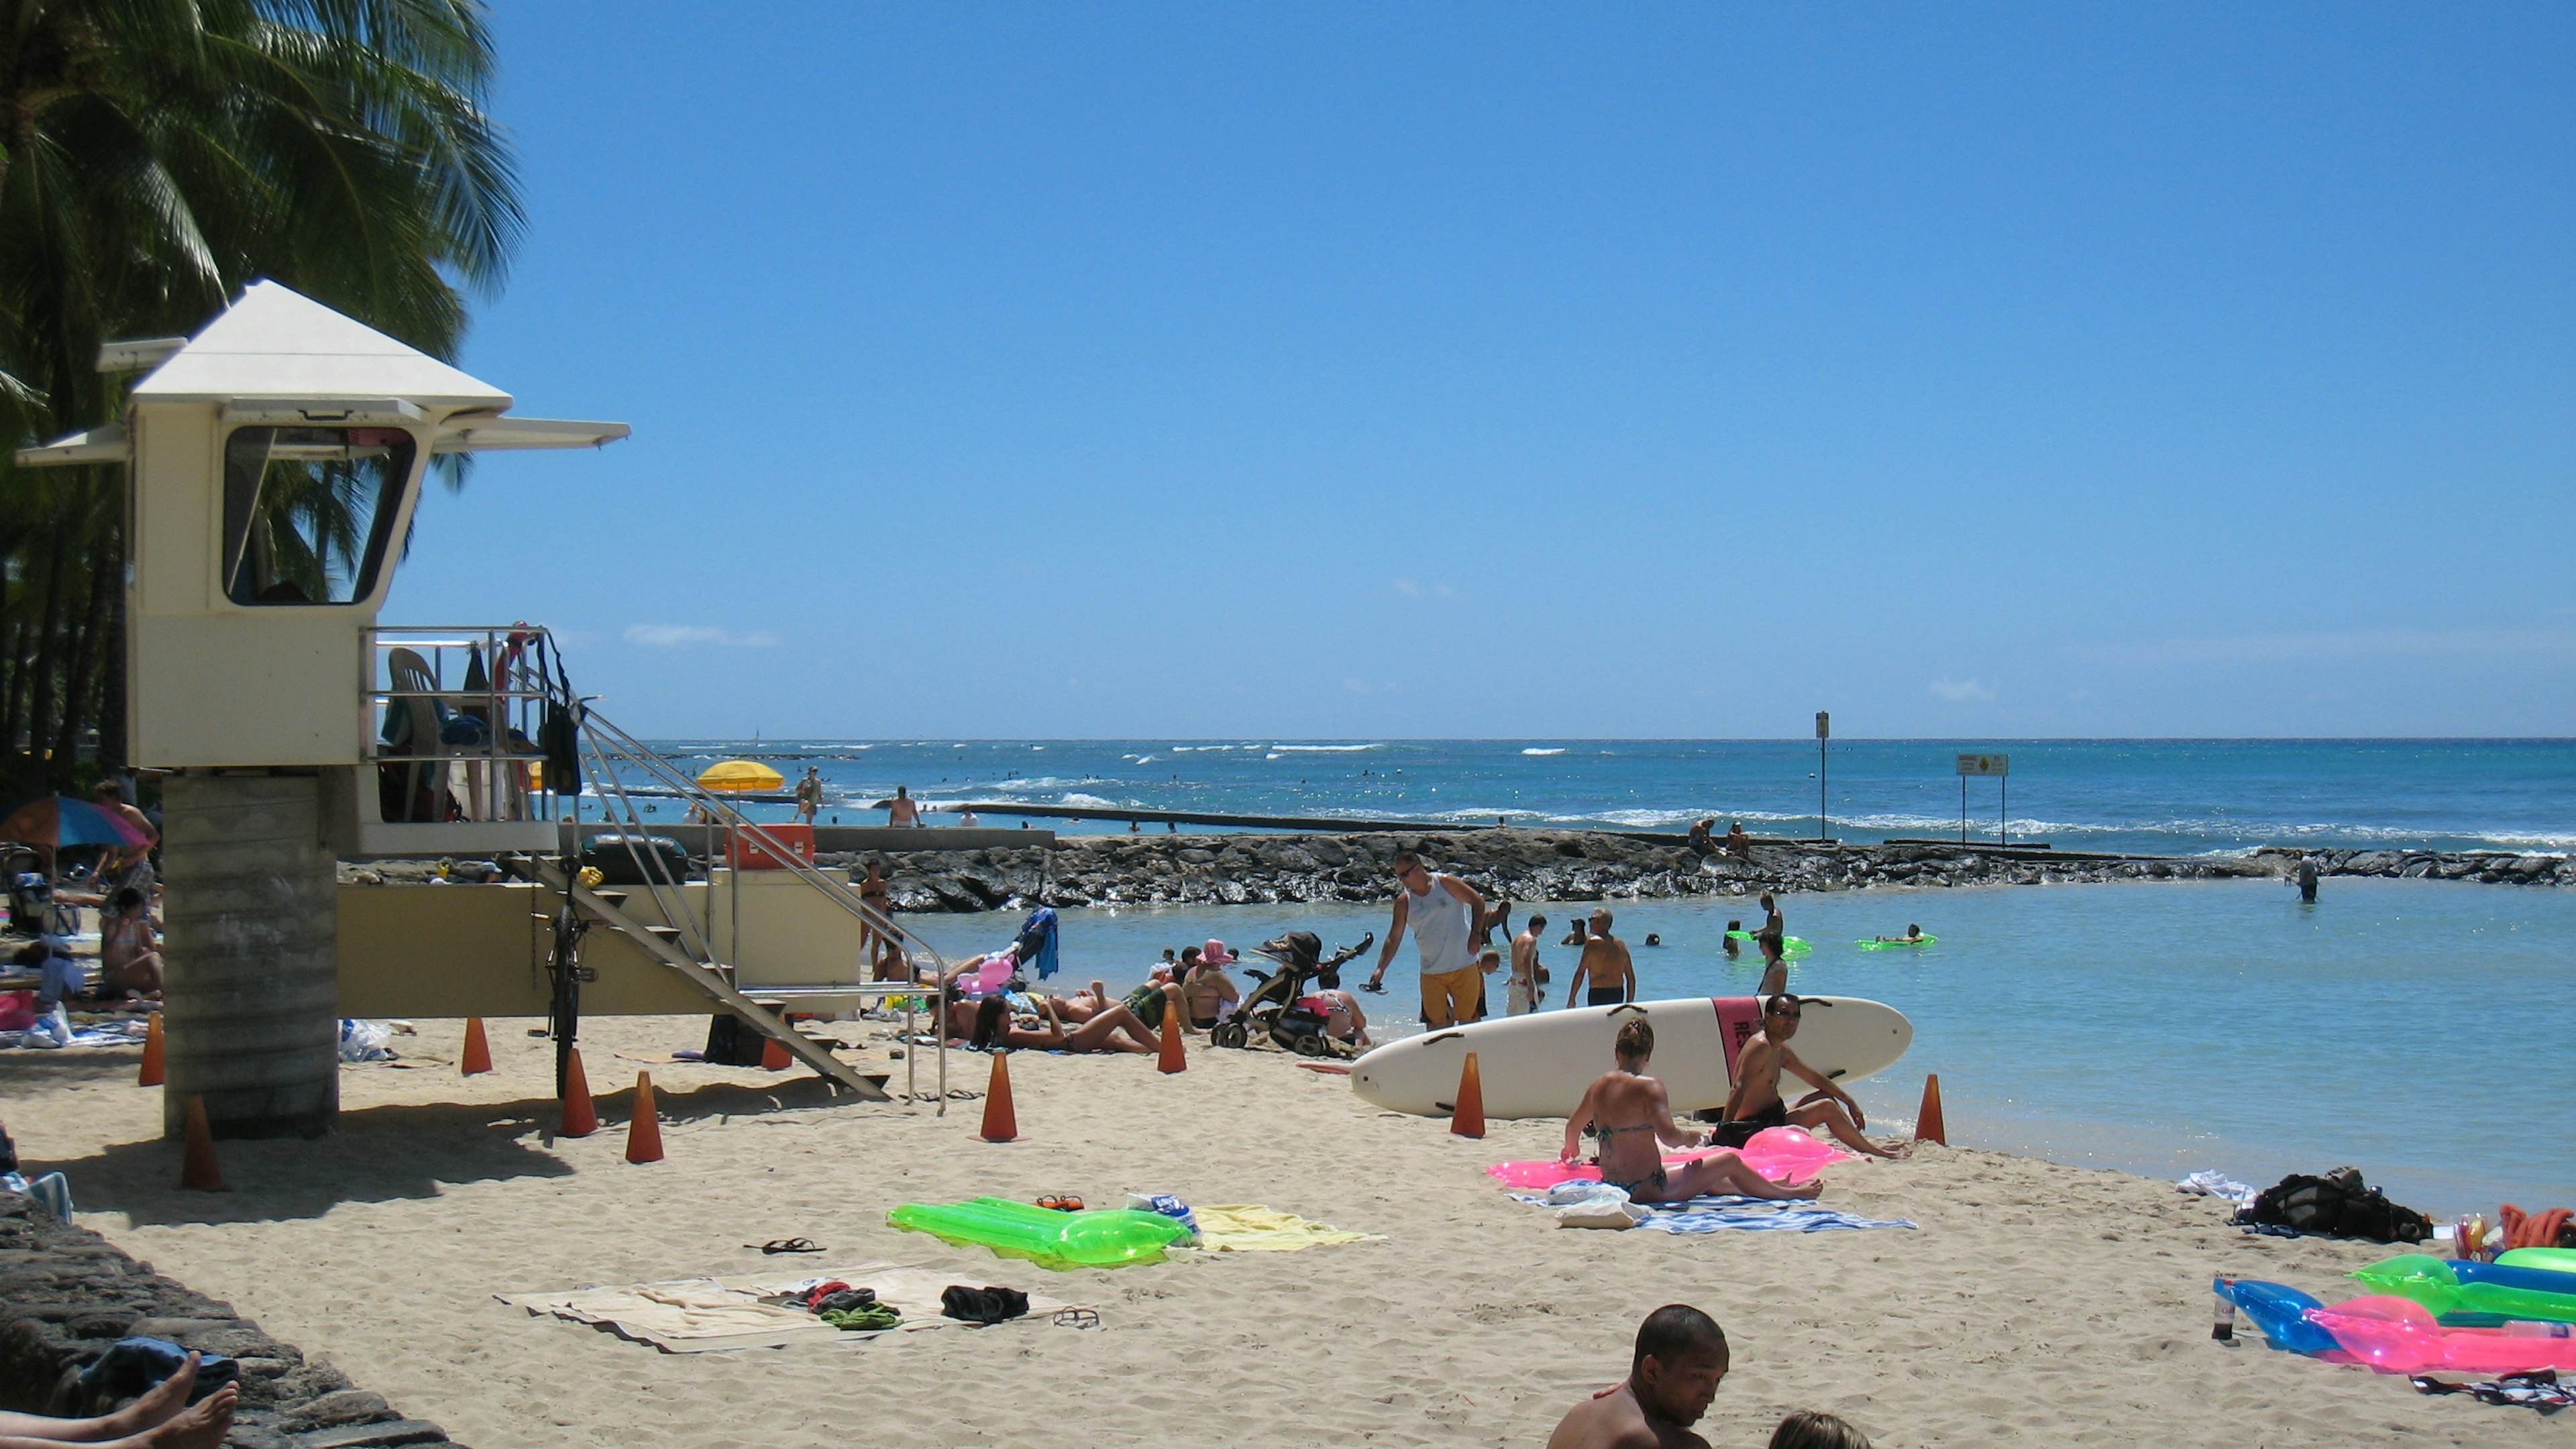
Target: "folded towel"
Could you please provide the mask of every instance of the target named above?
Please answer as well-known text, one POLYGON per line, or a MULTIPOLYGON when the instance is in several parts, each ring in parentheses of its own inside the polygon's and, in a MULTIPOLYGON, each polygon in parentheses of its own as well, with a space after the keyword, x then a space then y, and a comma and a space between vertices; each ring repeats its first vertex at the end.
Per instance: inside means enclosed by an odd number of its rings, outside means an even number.
POLYGON ((1194 1210, 1199 1234, 1199 1247, 1208 1251, 1295 1251, 1316 1246, 1382 1240, 1382 1236, 1343 1230, 1259 1205, 1199 1206, 1194 1210))

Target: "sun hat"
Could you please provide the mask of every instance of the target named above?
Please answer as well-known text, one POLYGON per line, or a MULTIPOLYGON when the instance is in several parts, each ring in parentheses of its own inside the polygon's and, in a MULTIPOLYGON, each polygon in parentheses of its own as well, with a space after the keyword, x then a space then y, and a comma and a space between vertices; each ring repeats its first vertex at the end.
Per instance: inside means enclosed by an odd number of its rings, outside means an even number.
POLYGON ((1203 965, 1222 966, 1232 964, 1238 959, 1221 940, 1211 939, 1205 945, 1201 959, 1203 965))

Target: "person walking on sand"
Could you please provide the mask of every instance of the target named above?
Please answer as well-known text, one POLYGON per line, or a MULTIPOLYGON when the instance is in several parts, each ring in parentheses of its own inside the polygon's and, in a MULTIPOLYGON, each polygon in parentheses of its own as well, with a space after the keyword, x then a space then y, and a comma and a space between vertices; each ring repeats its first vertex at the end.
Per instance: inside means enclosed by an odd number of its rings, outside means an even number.
POLYGON ((1649 1314, 1637 1332, 1628 1378, 1565 1414, 1547 1442, 1546 1449, 1708 1449, 1707 1441, 1689 1429, 1705 1414, 1731 1364, 1725 1333, 1710 1316, 1685 1304, 1668 1304, 1649 1314))
POLYGON ((1525 930, 1510 941, 1511 973, 1507 987, 1507 1014, 1514 1016, 1528 1014, 1539 1009, 1544 1002, 1545 994, 1538 951, 1540 943, 1539 932, 1548 924, 1544 916, 1533 914, 1528 917, 1525 930))
POLYGON ((1401 851, 1392 860, 1392 871, 1399 887, 1394 899, 1388 936, 1367 988, 1378 990, 1407 930, 1413 931, 1420 960, 1423 1024, 1435 1030, 1472 1020, 1482 981, 1472 947, 1473 923, 1484 918, 1486 903, 1474 887, 1456 876, 1428 871, 1417 852, 1401 851))
POLYGON ((889 812, 888 827, 918 827, 922 821, 918 803, 909 796, 908 787, 899 785, 893 797, 882 803, 889 812))
POLYGON ((1612 913, 1604 907, 1591 912, 1589 933, 1573 976, 1569 980, 1566 1007, 1570 1009, 1578 1004, 1589 1006, 1615 1005, 1635 1000, 1635 977, 1629 947, 1611 933, 1612 913))
POLYGON ((814 823, 823 797, 823 789, 818 767, 809 765, 795 787, 796 814, 798 821, 809 826, 814 823))
POLYGON ((1710 1139, 1729 1146, 1740 1146, 1759 1130, 1789 1125, 1826 1130, 1845 1146, 1871 1156, 1892 1159, 1904 1154, 1862 1136, 1865 1119, 1862 1109, 1842 1088, 1807 1066, 1789 1047, 1802 1019, 1803 1003, 1796 996, 1778 993, 1765 1001, 1762 1029, 1738 1053, 1735 1084, 1710 1139), (1784 1069, 1819 1089, 1797 1107, 1786 1105, 1778 1086, 1784 1069))

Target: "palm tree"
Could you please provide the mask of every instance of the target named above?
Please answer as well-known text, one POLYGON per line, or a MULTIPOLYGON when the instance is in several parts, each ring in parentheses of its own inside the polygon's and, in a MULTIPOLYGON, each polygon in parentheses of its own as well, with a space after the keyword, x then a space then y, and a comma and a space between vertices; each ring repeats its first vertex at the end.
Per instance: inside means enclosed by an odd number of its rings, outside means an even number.
MULTIPOLYGON (((484 110, 494 60, 480 0, 0 0, 0 754, 24 748, 22 765, 62 783, 73 768, 66 746, 94 727, 110 757, 122 739, 116 560, 122 557, 121 488, 109 469, 56 470, 41 488, 10 471, 6 448, 105 420, 116 411, 115 382, 94 371, 102 340, 192 332, 247 281, 269 276, 435 355, 452 358, 465 328, 467 296, 496 292, 522 227, 509 151, 484 110)), ((350 533, 346 492, 320 477, 293 498, 294 529, 326 552, 350 533)))

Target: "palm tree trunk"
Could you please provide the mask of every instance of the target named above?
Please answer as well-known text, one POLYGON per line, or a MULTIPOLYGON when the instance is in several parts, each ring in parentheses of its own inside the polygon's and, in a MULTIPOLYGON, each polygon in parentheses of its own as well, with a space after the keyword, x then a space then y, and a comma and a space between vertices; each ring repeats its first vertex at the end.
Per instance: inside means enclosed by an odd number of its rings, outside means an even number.
POLYGON ((68 764, 76 760, 82 731, 97 722, 98 665, 105 635, 110 594, 114 581, 113 551, 105 539, 92 539, 86 609, 68 667, 65 703, 55 745, 56 757, 68 764))
POLYGON ((64 567, 69 528, 59 518, 48 534, 44 606, 31 667, 34 672, 32 700, 28 716, 28 749, 32 754, 43 750, 51 735, 60 688, 60 640, 64 567))

